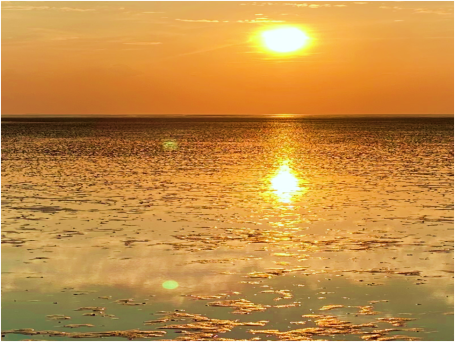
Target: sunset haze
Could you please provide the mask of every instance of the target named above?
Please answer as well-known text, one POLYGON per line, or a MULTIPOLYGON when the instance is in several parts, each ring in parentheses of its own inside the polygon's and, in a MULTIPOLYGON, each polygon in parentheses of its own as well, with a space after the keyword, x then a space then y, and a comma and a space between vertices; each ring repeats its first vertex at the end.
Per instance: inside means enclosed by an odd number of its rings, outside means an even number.
POLYGON ((284 113, 307 114, 453 114, 453 2, 118 2, 5 2, 2 7, 2 114, 277 114, 284 113), (267 49, 260 38, 263 31, 281 27, 296 27, 309 37, 310 42, 293 54, 281 54, 267 49))

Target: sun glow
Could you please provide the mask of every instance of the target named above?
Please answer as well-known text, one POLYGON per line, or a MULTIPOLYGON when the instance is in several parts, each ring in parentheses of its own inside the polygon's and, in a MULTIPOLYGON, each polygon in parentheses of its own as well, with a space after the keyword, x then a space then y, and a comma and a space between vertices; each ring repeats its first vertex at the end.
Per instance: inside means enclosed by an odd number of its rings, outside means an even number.
POLYGON ((280 53, 287 53, 296 51, 304 47, 309 43, 310 37, 306 33, 295 27, 282 27, 262 32, 261 36, 264 43, 267 48, 273 51, 280 53))

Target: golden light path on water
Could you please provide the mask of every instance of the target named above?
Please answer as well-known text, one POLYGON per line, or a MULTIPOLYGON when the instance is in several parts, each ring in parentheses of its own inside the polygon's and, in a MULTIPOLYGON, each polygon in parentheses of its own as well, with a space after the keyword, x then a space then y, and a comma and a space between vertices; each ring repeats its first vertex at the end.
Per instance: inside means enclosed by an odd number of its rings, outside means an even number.
POLYGON ((286 203, 290 203, 296 194, 301 191, 298 178, 294 174, 292 170, 289 166, 289 160, 287 160, 282 163, 280 167, 276 173, 270 181, 270 186, 272 190, 281 202, 286 203))

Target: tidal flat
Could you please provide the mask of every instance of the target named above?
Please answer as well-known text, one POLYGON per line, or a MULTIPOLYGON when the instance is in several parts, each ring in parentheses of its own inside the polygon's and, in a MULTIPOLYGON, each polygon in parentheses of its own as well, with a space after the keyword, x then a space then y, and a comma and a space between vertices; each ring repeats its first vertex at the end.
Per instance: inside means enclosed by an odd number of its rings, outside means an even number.
POLYGON ((453 118, 389 118, 379 117, 311 118, 299 117, 279 118, 261 117, 37 118, 2 118, 2 340, 288 340, 372 340, 454 340, 453 312, 453 118))

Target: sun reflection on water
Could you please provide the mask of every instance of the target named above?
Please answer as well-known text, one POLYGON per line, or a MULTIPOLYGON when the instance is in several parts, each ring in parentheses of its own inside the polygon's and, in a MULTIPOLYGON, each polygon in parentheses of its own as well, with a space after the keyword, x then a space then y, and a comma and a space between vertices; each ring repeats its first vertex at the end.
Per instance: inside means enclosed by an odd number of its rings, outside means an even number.
POLYGON ((295 194, 300 191, 299 181, 289 166, 289 162, 285 161, 280 167, 277 172, 270 181, 271 188, 280 201, 284 203, 289 203, 292 199, 295 194))

